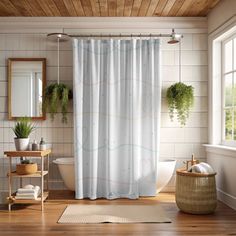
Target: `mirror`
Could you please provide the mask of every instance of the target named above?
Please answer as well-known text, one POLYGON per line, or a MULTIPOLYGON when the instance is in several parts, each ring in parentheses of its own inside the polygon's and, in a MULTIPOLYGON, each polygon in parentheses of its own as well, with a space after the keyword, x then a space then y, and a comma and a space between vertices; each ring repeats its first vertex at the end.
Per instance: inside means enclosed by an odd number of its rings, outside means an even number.
POLYGON ((42 110, 43 96, 44 90, 46 83, 46 58, 9 58, 8 61, 8 105, 9 119, 13 119, 21 117, 30 117, 35 120, 45 120, 45 115, 42 110))

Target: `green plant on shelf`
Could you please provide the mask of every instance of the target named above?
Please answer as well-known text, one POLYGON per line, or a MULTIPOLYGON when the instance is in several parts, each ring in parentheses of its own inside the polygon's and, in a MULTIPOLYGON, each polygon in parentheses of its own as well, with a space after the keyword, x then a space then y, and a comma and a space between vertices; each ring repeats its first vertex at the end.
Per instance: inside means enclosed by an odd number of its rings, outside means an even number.
POLYGON ((30 134, 34 131, 35 127, 31 122, 31 118, 25 117, 23 117, 18 119, 15 125, 12 129, 16 136, 16 137, 20 139, 21 138, 28 138, 30 134))

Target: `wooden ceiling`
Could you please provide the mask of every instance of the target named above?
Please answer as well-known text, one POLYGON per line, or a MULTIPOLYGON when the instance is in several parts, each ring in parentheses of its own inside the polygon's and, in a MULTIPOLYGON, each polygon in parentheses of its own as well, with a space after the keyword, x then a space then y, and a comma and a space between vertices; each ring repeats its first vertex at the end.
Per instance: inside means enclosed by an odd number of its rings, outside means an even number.
POLYGON ((147 17, 156 16, 187 16, 191 17, 196 16, 206 16, 207 14, 220 0, 0 0, 0 16, 24 16, 28 17, 35 16, 47 16, 51 17, 56 16, 70 17, 83 16, 89 17, 94 16, 114 16, 112 17, 119 16, 119 17, 126 16, 149 16, 147 17))

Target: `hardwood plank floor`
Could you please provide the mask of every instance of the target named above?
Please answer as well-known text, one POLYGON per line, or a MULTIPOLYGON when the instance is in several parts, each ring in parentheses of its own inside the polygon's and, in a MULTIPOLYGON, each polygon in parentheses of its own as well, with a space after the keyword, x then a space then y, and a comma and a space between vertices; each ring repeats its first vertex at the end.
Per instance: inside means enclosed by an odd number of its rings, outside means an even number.
POLYGON ((138 200, 118 199, 120 200, 103 200, 103 199, 94 201, 88 200, 73 200, 73 194, 67 191, 50 191, 50 198, 45 204, 45 209, 42 214, 40 210, 40 205, 14 205, 11 214, 7 210, 7 206, 1 206, 0 211, 0 236, 10 235, 19 236, 31 236, 48 235, 52 236, 57 235, 72 235, 89 235, 133 235, 138 236, 145 235, 162 235, 166 236, 171 235, 236 235, 236 212, 222 203, 220 201, 214 215, 193 215, 185 214, 179 211, 175 204, 174 194, 163 193, 154 198, 142 198, 138 200), (144 224, 57 224, 58 219, 68 204, 149 204, 147 205, 159 204, 165 209, 168 216, 172 221, 172 223, 144 224))

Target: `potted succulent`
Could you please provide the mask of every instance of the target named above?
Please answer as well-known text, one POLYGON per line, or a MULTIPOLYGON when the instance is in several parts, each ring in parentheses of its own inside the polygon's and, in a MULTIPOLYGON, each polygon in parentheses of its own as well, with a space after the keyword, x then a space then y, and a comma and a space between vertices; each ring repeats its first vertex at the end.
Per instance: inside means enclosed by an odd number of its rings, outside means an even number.
POLYGON ((26 117, 22 118, 19 118, 16 123, 14 127, 12 129, 16 136, 14 139, 15 143, 16 150, 19 151, 24 151, 28 149, 29 143, 29 136, 31 133, 35 128, 33 124, 30 123, 31 119, 26 117))
POLYGON ((183 127, 186 123, 186 121, 189 116, 190 109, 193 105, 194 99, 194 89, 191 85, 187 85, 181 82, 179 82, 174 84, 167 89, 167 95, 166 93, 168 108, 169 106, 170 119, 173 121, 175 110, 177 113, 177 119, 183 127))
MULTIPOLYGON (((30 122, 32 120, 29 118, 25 117, 23 118, 19 118, 16 123, 14 127, 12 129, 16 136, 14 140, 15 142, 15 146, 17 151, 24 151, 28 150, 29 142, 29 136, 34 129, 35 129, 34 125, 30 122)), ((24 157, 21 157, 21 163, 16 165, 16 173, 22 175, 28 174, 32 174, 36 172, 37 170, 37 163, 31 163, 30 160, 24 159, 24 157)))
POLYGON ((69 100, 72 99, 72 90, 66 85, 62 83, 54 83, 46 87, 45 91, 44 96, 43 108, 44 112, 49 112, 52 120, 54 119, 54 115, 58 112, 58 108, 61 107, 62 117, 62 122, 65 123, 67 122, 67 112, 68 108, 69 100))

